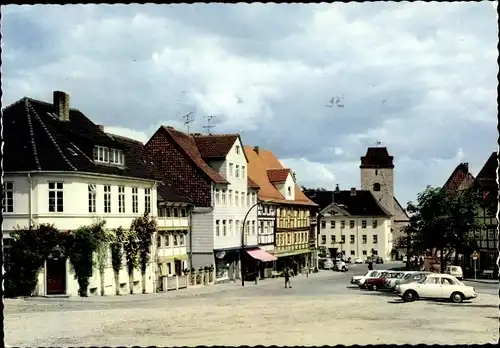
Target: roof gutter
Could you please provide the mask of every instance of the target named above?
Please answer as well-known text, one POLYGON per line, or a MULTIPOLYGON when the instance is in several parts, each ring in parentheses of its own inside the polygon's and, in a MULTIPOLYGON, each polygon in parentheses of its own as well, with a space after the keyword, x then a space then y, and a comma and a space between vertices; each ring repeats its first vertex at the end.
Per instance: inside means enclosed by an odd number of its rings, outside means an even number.
POLYGON ((59 175, 74 176, 93 177, 97 177, 119 179, 123 179, 139 181, 148 182, 153 182, 157 183, 161 181, 154 179, 148 179, 136 177, 132 177, 119 175, 107 174, 88 172, 83 172, 79 171, 75 172, 65 171, 46 171, 40 170, 42 171, 12 171, 4 172, 4 175, 14 175, 18 174, 21 175, 25 174, 38 175, 59 175))

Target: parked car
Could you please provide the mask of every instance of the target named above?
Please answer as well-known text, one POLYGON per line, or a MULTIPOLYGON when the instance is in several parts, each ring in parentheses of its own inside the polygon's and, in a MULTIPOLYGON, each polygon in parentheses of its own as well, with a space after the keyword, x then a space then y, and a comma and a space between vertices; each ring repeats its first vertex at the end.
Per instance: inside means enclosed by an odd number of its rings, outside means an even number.
POLYGON ((387 271, 383 271, 376 277, 371 277, 366 279, 365 283, 365 287, 368 289, 373 291, 376 290, 383 288, 385 283, 385 279, 393 272, 387 271))
POLYGON ((335 263, 333 270, 336 271, 347 272, 348 270, 347 266, 345 262, 341 260, 337 260, 335 263))
POLYGON ((378 264, 382 264, 384 263, 383 258, 379 256, 380 257, 376 257, 375 259, 375 263, 378 264))
POLYGON ((329 270, 334 268, 334 263, 331 258, 320 258, 318 264, 319 262, 319 267, 320 269, 329 270))
POLYGON ((401 279, 397 279, 395 282, 395 287, 394 285, 395 290, 398 285, 405 284, 413 282, 418 282, 429 274, 431 274, 431 272, 411 271, 406 271, 401 279))
POLYGON ((351 284, 353 284, 360 285, 358 284, 362 281, 364 282, 367 277, 371 277, 373 275, 379 271, 377 271, 371 270, 373 271, 369 271, 363 275, 353 276, 351 278, 351 284))
POLYGON ((356 258, 354 261, 355 264, 363 264, 363 260, 360 258, 356 258))
POLYGON ((366 282, 370 279, 380 277, 382 272, 388 272, 384 270, 375 270, 377 271, 372 271, 373 273, 369 276, 364 278, 357 281, 358 285, 361 289, 365 289, 366 287, 366 282))
POLYGON ((397 281, 403 279, 404 275, 405 277, 405 272, 392 272, 385 278, 384 287, 384 288, 394 290, 396 285, 397 285, 397 281))
POLYGON ((420 281, 411 283, 403 284, 397 286, 397 294, 406 302, 417 300, 422 298, 437 299, 448 299, 452 302, 459 303, 467 299, 472 299, 477 297, 477 295, 474 288, 463 284, 462 282, 455 277, 447 274, 435 274, 433 273, 428 275, 420 281))
POLYGON ((463 278, 463 271, 461 267, 459 266, 447 266, 445 272, 445 273, 453 276, 460 280, 464 279, 463 278))

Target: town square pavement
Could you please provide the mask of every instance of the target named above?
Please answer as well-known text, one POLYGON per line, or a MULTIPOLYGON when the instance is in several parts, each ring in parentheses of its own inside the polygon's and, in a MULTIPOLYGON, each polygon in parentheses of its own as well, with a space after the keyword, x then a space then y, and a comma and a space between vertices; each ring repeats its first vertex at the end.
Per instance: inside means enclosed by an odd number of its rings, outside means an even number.
MULTIPOLYGON (((351 287, 349 283, 350 276, 366 273, 366 265, 354 265, 346 274, 329 271, 323 271, 308 276, 301 275, 292 279, 292 289, 284 289, 283 279, 267 279, 256 284, 247 282, 244 287, 237 283, 182 290, 159 294, 57 299, 34 298, 26 299, 5 299, 5 341, 7 346, 151 346, 240 345, 285 345, 384 344, 447 344, 498 343, 498 295, 492 294, 488 289, 476 288, 479 295, 477 299, 461 304, 453 304, 441 301, 422 301, 403 303, 393 294, 364 291, 351 287)), ((378 265, 384 269, 390 265, 378 265)))

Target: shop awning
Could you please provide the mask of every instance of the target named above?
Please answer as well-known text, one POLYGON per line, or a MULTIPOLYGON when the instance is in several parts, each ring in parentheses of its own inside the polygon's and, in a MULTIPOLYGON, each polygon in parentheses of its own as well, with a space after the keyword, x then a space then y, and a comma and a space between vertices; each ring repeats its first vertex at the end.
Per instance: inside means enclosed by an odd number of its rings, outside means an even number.
POLYGON ((187 258, 189 258, 187 254, 182 254, 180 255, 175 255, 174 258, 176 261, 185 261, 189 259, 187 258))
POLYGON ((275 261, 278 259, 274 256, 261 249, 255 249, 253 250, 247 250, 246 252, 253 258, 264 262, 275 261))

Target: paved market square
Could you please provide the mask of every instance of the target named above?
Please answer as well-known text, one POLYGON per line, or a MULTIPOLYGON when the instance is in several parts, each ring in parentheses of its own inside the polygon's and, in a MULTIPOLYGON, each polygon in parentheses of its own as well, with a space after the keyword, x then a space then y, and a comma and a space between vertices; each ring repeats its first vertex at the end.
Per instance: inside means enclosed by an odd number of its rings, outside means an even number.
POLYGON ((243 289, 240 284, 228 284, 160 294, 59 299, 32 298, 28 300, 5 299, 5 341, 8 346, 114 346, 147 345, 170 346, 221 345, 263 345, 410 344, 422 343, 431 344, 478 344, 498 342, 498 290, 498 286, 477 284, 478 299, 461 304, 433 301, 419 301, 412 303, 402 303, 392 294, 364 291, 348 286, 351 275, 364 273, 366 265, 355 265, 346 274, 326 271, 308 276, 301 275, 293 279, 293 289, 284 289, 283 280, 267 279, 256 284, 247 282, 243 289))

